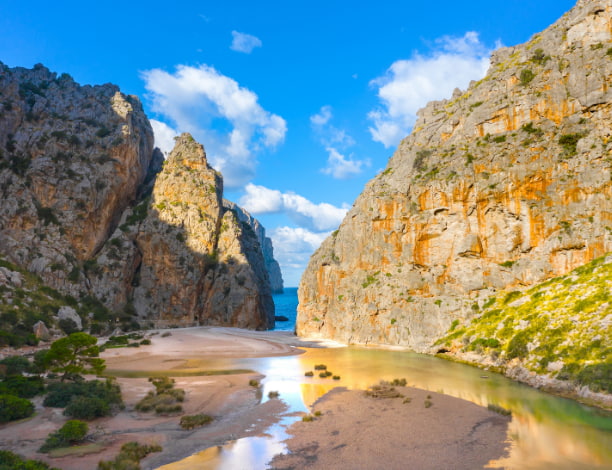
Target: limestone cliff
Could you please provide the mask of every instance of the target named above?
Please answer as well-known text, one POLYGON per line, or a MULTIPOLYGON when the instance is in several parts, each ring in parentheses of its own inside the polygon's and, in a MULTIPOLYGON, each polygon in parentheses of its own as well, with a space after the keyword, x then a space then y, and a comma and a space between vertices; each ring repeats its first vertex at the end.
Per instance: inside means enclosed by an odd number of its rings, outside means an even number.
POLYGON ((0 63, 0 182, 2 205, 0 209, 0 252, 17 264, 42 277, 49 285, 75 295, 90 288, 83 264, 98 251, 116 227, 123 212, 136 197, 138 187, 145 178, 153 150, 153 132, 137 97, 123 95, 115 85, 79 86, 67 75, 58 76, 39 64, 31 70, 20 68, 11 69, 0 63))
POLYGON ((431 351, 433 343, 456 322, 465 322, 477 315, 488 298, 503 289, 520 290, 565 273, 612 250, 612 40, 612 6, 609 0, 580 0, 574 9, 526 44, 495 51, 486 78, 470 84, 468 91, 456 91, 452 99, 429 103, 420 113, 412 134, 402 141, 386 169, 368 184, 340 226, 314 254, 300 283, 297 334, 326 337, 349 343, 371 343, 401 345, 420 351, 431 351))
POLYGON ((273 293, 283 293, 284 285, 282 275, 279 264, 274 257, 274 253, 272 241, 266 234, 265 229, 261 223, 248 212, 236 204, 224 199, 223 203, 226 208, 233 210, 241 222, 247 223, 253 230, 257 236, 263 255, 266 268, 270 281, 271 288, 273 293))
POLYGON ((0 255, 64 294, 82 318, 83 326, 99 333, 117 326, 136 327, 140 324, 212 324, 263 329, 273 327, 274 309, 262 251, 251 227, 240 222, 234 213, 222 205, 222 178, 207 163, 203 147, 183 134, 166 163, 160 151, 153 148, 153 131, 137 97, 123 95, 115 85, 79 86, 67 75, 58 76, 39 64, 32 69, 9 68, 0 63, 0 255))
POLYGON ((115 309, 127 301, 132 303, 133 312, 141 321, 149 321, 156 326, 210 324, 259 329, 268 329, 274 326, 274 307, 264 261, 257 237, 249 225, 240 222, 234 212, 223 207, 222 194, 222 176, 208 165, 204 149, 188 134, 181 134, 155 180, 151 195, 134 208, 126 211, 119 226, 102 250, 96 261, 97 268, 96 296, 114 302, 115 309), (126 275, 131 281, 127 287, 124 281, 126 275))

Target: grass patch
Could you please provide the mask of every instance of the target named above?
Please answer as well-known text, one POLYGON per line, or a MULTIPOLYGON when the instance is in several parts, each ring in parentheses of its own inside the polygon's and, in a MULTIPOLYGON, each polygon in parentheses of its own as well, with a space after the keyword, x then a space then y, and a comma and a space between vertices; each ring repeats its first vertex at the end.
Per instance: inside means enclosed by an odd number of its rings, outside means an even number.
POLYGON ((212 422, 214 420, 211 416, 204 414, 195 414, 197 415, 182 416, 179 423, 182 429, 186 429, 189 430, 206 425, 212 422))

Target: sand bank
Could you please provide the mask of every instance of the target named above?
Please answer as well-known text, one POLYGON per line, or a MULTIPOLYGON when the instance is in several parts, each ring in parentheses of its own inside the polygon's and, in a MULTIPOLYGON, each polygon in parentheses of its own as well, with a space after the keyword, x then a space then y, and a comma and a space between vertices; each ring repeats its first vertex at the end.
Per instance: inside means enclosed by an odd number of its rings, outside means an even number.
POLYGON ((278 455, 272 462, 272 469, 306 468, 310 470, 349 469, 400 469, 437 470, 441 469, 468 470, 482 468, 492 460, 503 456, 507 448, 506 436, 510 419, 469 402, 444 395, 413 388, 396 387, 403 396, 396 398, 370 398, 362 391, 349 391, 343 388, 336 388, 315 403, 313 411, 321 414, 311 422, 297 421, 288 431, 294 436, 286 441, 290 454, 278 455))

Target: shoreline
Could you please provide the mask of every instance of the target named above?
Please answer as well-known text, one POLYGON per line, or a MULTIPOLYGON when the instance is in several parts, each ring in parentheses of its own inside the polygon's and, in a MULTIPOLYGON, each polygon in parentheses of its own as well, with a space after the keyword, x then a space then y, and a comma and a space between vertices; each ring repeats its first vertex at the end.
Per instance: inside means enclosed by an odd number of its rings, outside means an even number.
POLYGON ((452 353, 420 352, 401 346, 373 343, 355 343, 347 344, 332 340, 327 340, 315 337, 303 337, 303 341, 323 342, 328 341, 336 347, 355 347, 367 349, 376 349, 392 351, 402 351, 436 357, 452 362, 468 365, 483 371, 498 373, 515 382, 523 384, 540 391, 562 398, 569 399, 578 403, 607 411, 612 411, 612 395, 593 391, 585 386, 580 386, 570 382, 563 381, 539 374, 523 367, 519 364, 508 365, 501 367, 488 361, 484 357, 482 362, 478 362, 474 355, 452 353))
MULTIPOLYGON (((117 374, 126 408, 113 416, 89 421, 90 433, 95 434, 94 445, 89 454, 79 456, 77 447, 66 457, 53 458, 36 452, 49 433, 56 430, 67 420, 60 409, 41 407, 42 399, 36 398, 36 416, 22 421, 0 425, 0 447, 30 458, 39 459, 64 470, 79 470, 96 469, 98 460, 112 460, 123 443, 134 440, 148 444, 159 443, 164 451, 150 455, 141 462, 142 469, 150 469, 176 462, 209 448, 216 448, 244 437, 258 437, 266 435, 270 426, 280 423, 291 411, 284 399, 282 389, 280 399, 262 400, 262 393, 268 393, 265 387, 256 388, 249 385, 250 380, 261 380, 265 377, 257 371, 234 371, 222 370, 226 364, 239 364, 243 358, 270 358, 301 355, 304 351, 298 348, 326 349, 346 346, 337 343, 297 337, 290 332, 265 332, 219 327, 194 327, 168 330, 145 332, 153 344, 136 348, 107 349, 100 356, 106 360, 109 372, 123 371, 127 375, 117 374), (176 387, 185 389, 184 415, 204 413, 214 417, 212 424, 190 431, 182 430, 178 424, 181 414, 163 416, 135 411, 135 404, 153 388, 146 378, 161 371, 176 379, 176 387), (215 374, 207 375, 211 364, 216 365, 215 374), (139 370, 142 376, 128 375, 139 370), (185 370, 193 374, 181 375, 185 370)), ((459 413, 464 419, 473 416, 470 406, 490 414, 486 408, 451 396, 418 389, 408 389, 401 393, 412 397, 413 411, 437 412, 442 403, 455 400, 455 404, 448 409, 449 416, 459 413), (425 409, 422 393, 433 396, 433 407, 425 409)), ((349 419, 370 408, 372 416, 384 413, 390 402, 376 400, 365 407, 350 395, 345 396, 343 419, 349 419)), ((333 404, 340 392, 333 391, 314 401, 311 411, 325 411, 328 403, 333 404)), ((377 434, 386 432, 386 422, 378 423, 367 414, 361 418, 362 423, 352 427, 377 429, 377 434)), ((426 424, 448 421, 448 416, 435 418, 433 412, 421 417, 426 424)), ((412 405, 399 403, 397 413, 404 412, 412 405)), ((319 442, 320 453, 325 450, 325 444, 319 442)), ((353 389, 348 393, 364 394, 353 389)), ((318 421, 307 425, 320 426, 318 421)), ((435 446, 438 438, 431 438, 435 446)), ((369 346, 363 349, 380 349, 369 346)), ((371 385, 362 383, 359 388, 371 385)))

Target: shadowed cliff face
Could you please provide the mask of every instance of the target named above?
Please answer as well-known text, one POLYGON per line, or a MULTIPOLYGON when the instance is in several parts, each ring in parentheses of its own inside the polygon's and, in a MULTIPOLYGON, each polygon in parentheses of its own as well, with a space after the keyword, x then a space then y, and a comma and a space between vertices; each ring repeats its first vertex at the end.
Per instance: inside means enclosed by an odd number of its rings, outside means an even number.
POLYGON ((327 337, 351 343, 397 344, 426 352, 454 321, 472 318, 487 299, 499 290, 527 287, 566 272, 612 250, 612 124, 611 106, 612 54, 611 2, 607 1, 582 1, 570 12, 525 45, 499 50, 493 55, 488 75, 464 92, 456 91, 452 99, 432 103, 420 111, 413 133, 402 142, 385 170, 367 185, 338 230, 326 240, 312 258, 300 284, 297 334, 327 337))
POLYGON ((251 227, 240 222, 234 212, 222 206, 222 176, 209 166, 203 147, 187 133, 177 138, 175 146, 157 175, 150 196, 133 209, 125 213, 119 226, 97 258, 99 268, 95 290, 98 297, 113 301, 116 309, 126 302, 132 302, 134 311, 141 321, 148 321, 157 326, 209 324, 258 329, 268 329, 274 326, 274 309, 269 282, 259 242, 251 227), (121 272, 127 272, 128 284, 125 276, 121 272))
POLYGON ((274 326, 274 308, 261 248, 253 230, 222 204, 222 177, 208 165, 203 147, 186 134, 180 136, 167 162, 157 148, 153 151, 153 132, 137 98, 123 95, 114 85, 81 86, 65 75, 58 77, 42 66, 33 69, 9 68, 0 64, 0 255, 42 278, 46 284, 82 300, 92 296, 100 300, 110 311, 93 319, 99 332, 119 324, 137 327, 136 320, 142 324, 175 325, 211 324, 266 329, 274 326))

